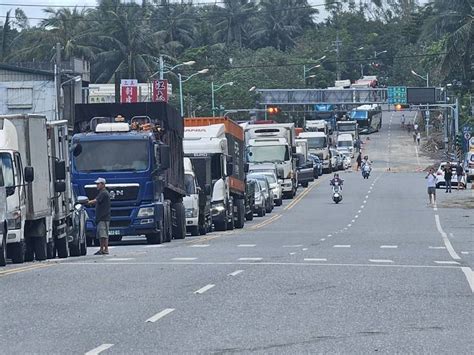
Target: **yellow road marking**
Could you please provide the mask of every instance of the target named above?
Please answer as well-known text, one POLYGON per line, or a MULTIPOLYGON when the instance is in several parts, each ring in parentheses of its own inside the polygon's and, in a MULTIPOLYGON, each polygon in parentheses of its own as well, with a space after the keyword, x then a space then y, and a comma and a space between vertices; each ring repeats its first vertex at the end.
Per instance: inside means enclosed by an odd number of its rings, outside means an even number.
POLYGON ((254 226, 250 227, 251 230, 255 230, 260 228, 271 223, 275 220, 281 217, 281 215, 280 214, 276 214, 274 215, 268 219, 254 226))
POLYGON ((50 267, 51 266, 55 264, 51 263, 49 264, 45 264, 33 265, 11 269, 3 271, 0 271, 0 277, 22 272, 30 271, 38 269, 50 267))

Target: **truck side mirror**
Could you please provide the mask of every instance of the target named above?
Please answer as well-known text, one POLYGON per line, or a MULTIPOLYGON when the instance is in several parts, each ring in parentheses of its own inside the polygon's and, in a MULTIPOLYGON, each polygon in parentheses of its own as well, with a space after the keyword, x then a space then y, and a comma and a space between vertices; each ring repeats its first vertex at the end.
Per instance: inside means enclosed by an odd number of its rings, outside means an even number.
POLYGON ((54 183, 54 187, 55 193, 62 193, 66 191, 66 183, 63 181, 57 181, 54 183))
POLYGON ((86 196, 78 196, 76 200, 76 204, 82 205, 86 205, 89 201, 88 197, 86 196))
POLYGON ((294 145, 291 150, 292 152, 292 154, 296 154, 297 152, 296 148, 294 145))
POLYGON ((226 168, 227 172, 227 176, 232 176, 233 174, 233 163, 231 162, 227 162, 226 168))
POLYGON ((278 175, 277 177, 282 180, 285 178, 284 175, 284 171, 283 167, 278 167, 277 171, 278 175))
POLYGON ((158 149, 159 149, 160 167, 164 170, 169 168, 170 166, 170 149, 169 145, 161 144, 158 149))
POLYGON ((211 190, 211 186, 210 184, 206 184, 205 187, 204 191, 206 195, 210 195, 212 191, 211 190))
POLYGON ((24 168, 24 176, 25 182, 30 183, 34 181, 34 168, 29 166, 28 166, 24 168))
POLYGON ((66 165, 65 161, 55 161, 55 176, 56 180, 65 180, 66 178, 66 165))
POLYGON ((75 157, 79 156, 82 152, 82 145, 79 143, 75 144, 73 146, 72 152, 74 157, 75 157))
POLYGON ((249 163, 245 163, 244 166, 244 172, 247 174, 249 171, 249 163))
POLYGON ((6 194, 7 198, 8 196, 12 196, 15 192, 15 187, 13 186, 8 186, 10 187, 6 187, 6 194))

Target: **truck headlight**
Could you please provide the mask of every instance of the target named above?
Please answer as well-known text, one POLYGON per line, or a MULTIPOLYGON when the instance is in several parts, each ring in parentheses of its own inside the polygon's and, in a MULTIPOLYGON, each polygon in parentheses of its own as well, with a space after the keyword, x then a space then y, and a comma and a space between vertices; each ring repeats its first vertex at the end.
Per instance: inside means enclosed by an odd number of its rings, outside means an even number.
POLYGON ((223 202, 221 202, 213 204, 212 209, 212 214, 215 215, 216 215, 220 214, 226 210, 225 206, 223 202))
POLYGON ((188 218, 193 218, 197 217, 198 213, 198 210, 194 208, 187 208, 185 212, 185 217, 188 218))
POLYGON ((15 211, 9 215, 7 222, 7 226, 9 230, 16 229, 21 229, 21 212, 19 211, 15 211))
POLYGON ((154 215, 154 207, 143 207, 145 208, 140 208, 138 213, 137 216, 138 218, 153 217, 154 215))

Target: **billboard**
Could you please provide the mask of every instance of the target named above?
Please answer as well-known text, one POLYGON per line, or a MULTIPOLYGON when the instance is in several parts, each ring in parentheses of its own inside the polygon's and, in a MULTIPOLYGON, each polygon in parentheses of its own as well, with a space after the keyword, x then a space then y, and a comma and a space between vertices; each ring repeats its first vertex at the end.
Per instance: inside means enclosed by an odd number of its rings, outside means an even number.
POLYGON ((412 88, 408 87, 406 90, 406 95, 407 103, 410 104, 420 105, 421 104, 436 104, 436 95, 435 88, 426 87, 420 88, 412 88))

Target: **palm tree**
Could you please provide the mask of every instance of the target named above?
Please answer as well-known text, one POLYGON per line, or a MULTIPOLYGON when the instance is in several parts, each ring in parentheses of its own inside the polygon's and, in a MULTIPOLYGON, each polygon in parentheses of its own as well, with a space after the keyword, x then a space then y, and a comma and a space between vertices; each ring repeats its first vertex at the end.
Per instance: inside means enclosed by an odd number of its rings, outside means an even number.
POLYGON ((243 41, 246 35, 246 30, 255 10, 255 5, 254 1, 244 0, 223 0, 223 7, 214 7, 214 14, 218 19, 216 25, 216 38, 227 45, 235 44, 242 49, 243 41))
POLYGON ((8 10, 6 14, 4 23, 2 29, 1 43, 0 52, 0 62, 3 62, 7 55, 10 47, 9 43, 10 39, 11 26, 10 23, 10 16, 11 10, 8 10))

